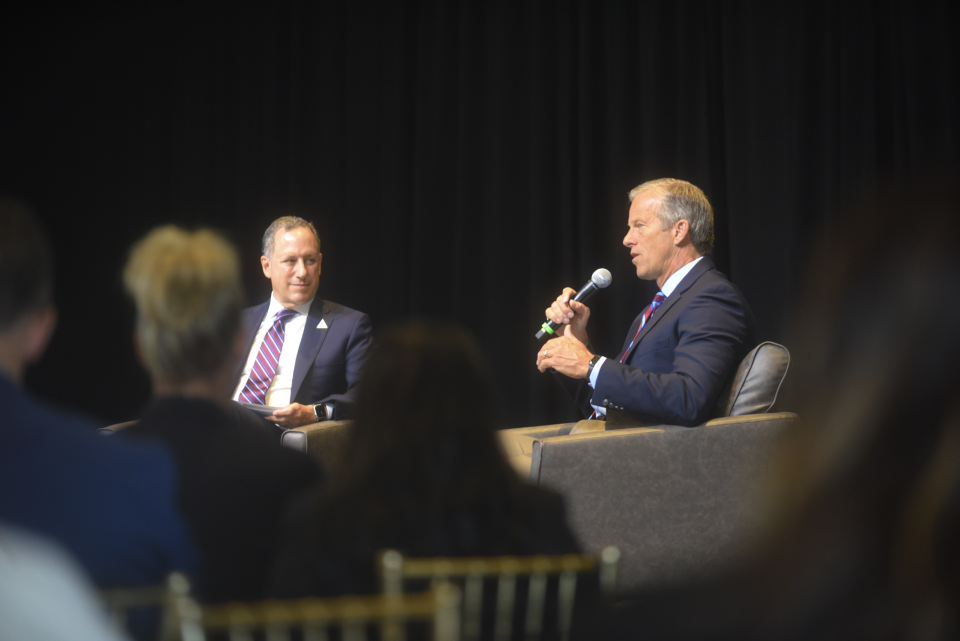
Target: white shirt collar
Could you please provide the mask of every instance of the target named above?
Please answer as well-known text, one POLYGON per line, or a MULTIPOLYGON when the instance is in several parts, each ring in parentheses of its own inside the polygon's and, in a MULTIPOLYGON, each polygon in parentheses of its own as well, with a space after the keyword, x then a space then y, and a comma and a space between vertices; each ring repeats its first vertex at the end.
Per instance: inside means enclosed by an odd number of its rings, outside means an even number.
POLYGON ((664 297, 669 297, 682 280, 703 257, 701 256, 683 266, 679 269, 666 280, 660 291, 664 294, 664 297))
MULTIPOLYGON (((273 294, 271 295, 270 301, 265 319, 273 319, 280 310, 285 307, 277 300, 273 294)), ((293 308, 292 308, 300 314, 305 316, 308 315, 310 308, 313 302, 313 298, 309 301, 293 308)))

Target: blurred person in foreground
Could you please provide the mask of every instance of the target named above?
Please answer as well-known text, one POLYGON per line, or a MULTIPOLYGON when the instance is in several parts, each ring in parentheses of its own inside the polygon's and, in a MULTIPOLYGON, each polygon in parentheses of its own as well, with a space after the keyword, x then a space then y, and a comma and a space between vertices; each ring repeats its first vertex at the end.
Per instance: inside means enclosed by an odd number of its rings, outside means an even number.
MULTIPOLYGON (((792 319, 794 339, 787 343, 796 356, 795 387, 802 426, 787 435, 770 469, 768 531, 741 570, 704 585, 638 594, 602 619, 604 638, 702 639, 706 638, 807 639, 952 639, 957 637, 960 522, 960 284, 960 207, 935 183, 881 196, 857 209, 819 247, 808 270, 804 293, 792 319)), ((592 629, 581 637, 590 638, 599 631, 592 629)))
MULTIPOLYGON (((46 535, 65 547, 76 558, 99 588, 159 584, 173 570, 193 571, 196 564, 196 550, 175 506, 175 463, 164 448, 103 438, 89 421, 49 408, 21 388, 26 367, 41 357, 55 329, 57 314, 54 302, 54 251, 36 216, 21 203, 0 198, 0 453, 0 520, 46 535)), ((79 358, 74 369, 82 377, 83 362, 79 358)), ((94 350, 84 356, 95 358, 94 350)))
POLYGON ((137 309, 135 340, 138 356, 152 378, 154 397, 137 424, 120 432, 124 437, 159 440, 171 449, 179 466, 179 505, 198 544, 203 562, 197 594, 206 601, 261 599, 267 570, 276 551, 281 514, 289 497, 320 479, 318 464, 304 454, 283 448, 262 431, 238 427, 229 414, 233 364, 239 353, 239 315, 243 300, 238 257, 232 245, 210 230, 187 231, 169 225, 153 231, 134 246, 122 276, 137 309))
POLYGON ((86 574, 68 553, 53 541, 35 533, 6 525, 0 520, 0 640, 85 641, 121 641, 123 635, 115 629, 86 574))
POLYGON ((566 523, 561 496, 523 483, 508 464, 496 439, 491 392, 480 351, 473 339, 461 329, 437 322, 411 322, 378 335, 360 385, 356 420, 340 465, 328 485, 291 506, 283 549, 271 583, 271 595, 281 597, 377 592, 375 557, 378 551, 388 547, 412 557, 523 554, 556 554, 578 552, 578 546, 566 523))

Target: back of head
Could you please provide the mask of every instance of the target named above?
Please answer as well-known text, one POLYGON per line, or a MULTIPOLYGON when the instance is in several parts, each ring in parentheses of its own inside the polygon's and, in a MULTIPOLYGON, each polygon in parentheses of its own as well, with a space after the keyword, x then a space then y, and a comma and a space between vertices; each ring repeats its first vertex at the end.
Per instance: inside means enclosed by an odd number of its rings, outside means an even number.
POLYGON ((0 331, 6 330, 32 312, 53 303, 54 264, 53 252, 48 239, 36 217, 24 204, 3 197, 0 201, 0 331))
POLYGON ((495 434, 490 387, 478 346, 463 329, 439 322, 412 322, 380 333, 366 365, 359 394, 357 415, 349 446, 342 457, 349 467, 341 468, 326 500, 352 525, 328 536, 350 537, 357 531, 366 532, 376 544, 408 545, 424 554, 452 553, 491 547, 491 542, 508 543, 503 524, 516 517, 518 479, 504 457, 495 434))
MULTIPOLYGON (((417 459, 428 464, 437 474, 446 475, 473 465, 496 450, 489 383, 480 350, 473 339, 463 329, 437 321, 419 321, 398 326, 379 334, 366 366, 359 393, 356 428, 363 441, 362 447, 372 458, 381 457, 385 459, 404 456, 411 461, 417 459)), ((376 467, 383 463, 371 462, 376 467)))
POLYGON ((661 193, 661 207, 659 211, 661 225, 665 230, 683 218, 688 221, 690 228, 690 236, 693 246, 700 255, 705 255, 712 251, 714 243, 714 213, 711 205, 702 190, 687 181, 673 178, 662 178, 645 182, 632 189, 628 195, 631 203, 639 193, 653 188, 661 193))
POLYGON ((960 224, 957 203, 935 185, 905 187, 863 203, 832 230, 812 258, 803 296, 793 317, 796 328, 790 346, 796 357, 795 384, 802 427, 790 435, 777 462, 773 488, 776 519, 769 552, 779 562, 766 564, 770 572, 797 582, 785 586, 798 606, 823 613, 834 606, 826 586, 844 584, 860 593, 862 603, 885 609, 885 615, 908 627, 927 616, 943 589, 956 593, 960 569, 954 541, 960 530, 960 414, 958 362, 960 358, 960 303, 955 294, 960 275, 960 257, 955 250, 960 224), (803 595, 795 590, 802 580, 813 592, 803 595))
POLYGON ((239 262, 235 249, 224 239, 210 230, 186 231, 171 225, 153 230, 134 246, 123 274, 125 285, 137 308, 137 332, 145 364, 153 379, 173 383, 183 383, 212 375, 222 367, 231 353, 243 302, 239 262))

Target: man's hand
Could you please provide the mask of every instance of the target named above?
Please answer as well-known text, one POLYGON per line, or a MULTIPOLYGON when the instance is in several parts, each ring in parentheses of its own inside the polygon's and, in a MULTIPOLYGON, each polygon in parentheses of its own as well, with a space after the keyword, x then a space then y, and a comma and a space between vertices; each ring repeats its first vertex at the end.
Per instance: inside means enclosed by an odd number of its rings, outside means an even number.
POLYGON ((277 410, 271 415, 265 418, 285 428, 293 428, 317 422, 316 414, 312 405, 302 405, 298 403, 293 403, 285 407, 277 410))
POLYGON ((538 369, 543 372, 551 368, 562 374, 575 379, 585 378, 589 370, 589 364, 594 355, 590 352, 583 343, 574 336, 571 326, 567 325, 564 329, 564 336, 548 341, 538 353, 537 364, 538 369))
POLYGON ((578 341, 585 344, 588 340, 586 328, 590 313, 589 307, 577 301, 572 300, 576 293, 574 289, 567 287, 545 312, 547 318, 558 324, 562 323, 570 327, 573 335, 578 341))

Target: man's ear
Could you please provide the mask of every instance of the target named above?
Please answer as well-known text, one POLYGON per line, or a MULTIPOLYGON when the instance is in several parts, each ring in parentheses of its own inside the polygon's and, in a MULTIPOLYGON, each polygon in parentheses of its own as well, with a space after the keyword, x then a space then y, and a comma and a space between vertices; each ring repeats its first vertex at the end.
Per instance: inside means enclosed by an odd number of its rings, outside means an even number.
POLYGON ((56 328, 58 315, 55 306, 50 305, 33 313, 24 327, 23 338, 23 363, 27 364, 37 361, 43 354, 56 328))
POLYGON ((690 233, 689 222, 685 219, 681 219, 674 224, 673 235, 673 243, 678 246, 683 243, 685 238, 690 239, 690 233))
POLYGON ((318 276, 321 272, 322 258, 322 253, 318 253, 318 260, 317 258, 318 266, 318 276))
POLYGON ((271 272, 270 274, 271 264, 270 259, 266 256, 261 255, 261 264, 265 277, 271 278, 271 272))

